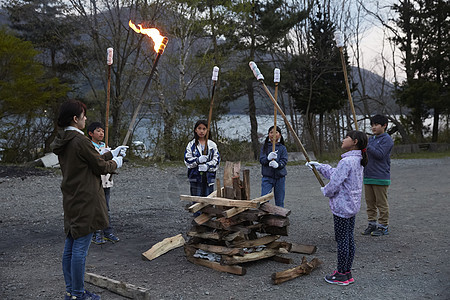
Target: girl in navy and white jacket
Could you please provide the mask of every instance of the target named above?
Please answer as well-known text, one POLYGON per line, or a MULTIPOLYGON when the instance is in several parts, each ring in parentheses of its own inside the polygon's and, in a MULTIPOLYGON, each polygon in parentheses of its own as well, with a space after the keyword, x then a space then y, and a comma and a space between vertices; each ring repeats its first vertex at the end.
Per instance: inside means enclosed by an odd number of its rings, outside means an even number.
POLYGON ((354 234, 355 216, 360 210, 364 168, 367 164, 368 160, 366 149, 368 140, 365 133, 358 131, 349 131, 345 139, 343 140, 341 148, 348 151, 341 155, 342 158, 335 169, 329 165, 316 162, 308 162, 306 163, 311 169, 313 164, 319 172, 330 181, 328 184, 321 188, 323 195, 329 198, 329 204, 333 214, 334 222, 335 237, 337 244, 337 270, 324 278, 329 283, 341 285, 347 285, 354 282, 351 272, 355 251, 354 234))
POLYGON ((194 127, 194 139, 188 143, 185 151, 184 158, 185 164, 188 169, 188 176, 190 184, 190 192, 192 196, 201 196, 205 197, 213 192, 216 175, 220 161, 220 157, 216 143, 209 139, 207 141, 207 148, 206 146, 207 120, 198 120, 194 127))

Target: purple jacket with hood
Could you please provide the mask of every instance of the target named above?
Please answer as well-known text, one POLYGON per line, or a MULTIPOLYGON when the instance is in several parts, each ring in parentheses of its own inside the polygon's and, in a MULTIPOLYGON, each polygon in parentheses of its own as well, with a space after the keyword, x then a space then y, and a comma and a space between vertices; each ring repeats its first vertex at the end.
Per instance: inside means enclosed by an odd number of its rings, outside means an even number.
POLYGON ((324 195, 329 198, 329 204, 333 214, 343 218, 349 218, 354 216, 360 211, 363 180, 363 174, 364 168, 361 164, 362 155, 360 150, 352 150, 341 155, 342 158, 335 169, 326 164, 320 164, 317 169, 325 177, 330 180, 328 184, 321 188, 324 195))

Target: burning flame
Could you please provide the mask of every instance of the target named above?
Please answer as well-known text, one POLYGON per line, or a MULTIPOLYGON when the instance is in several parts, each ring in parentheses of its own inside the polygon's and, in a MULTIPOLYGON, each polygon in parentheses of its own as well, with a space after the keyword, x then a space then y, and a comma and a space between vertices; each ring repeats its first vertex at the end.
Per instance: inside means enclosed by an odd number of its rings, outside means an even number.
POLYGON ((144 34, 148 36, 153 40, 154 44, 154 49, 157 53, 165 48, 165 44, 167 44, 167 38, 163 37, 160 33, 158 29, 154 28, 143 28, 139 23, 137 26, 131 22, 131 20, 130 19, 129 24, 129 25, 135 32, 144 34), (164 44, 164 40, 165 38, 165 42, 164 44))

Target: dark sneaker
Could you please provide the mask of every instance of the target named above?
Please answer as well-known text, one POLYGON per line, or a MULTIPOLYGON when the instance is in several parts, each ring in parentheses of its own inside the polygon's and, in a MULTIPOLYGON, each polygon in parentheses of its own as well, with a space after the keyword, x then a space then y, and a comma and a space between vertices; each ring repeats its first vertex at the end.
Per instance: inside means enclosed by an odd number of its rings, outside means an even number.
POLYGON ((101 298, 100 296, 90 292, 89 293, 86 289, 84 293, 81 297, 78 297, 72 296, 72 299, 75 300, 101 300, 101 298))
POLYGON ((112 233, 110 233, 105 235, 104 234, 104 239, 111 242, 115 243, 119 241, 120 241, 120 239, 112 233))
POLYGON ((331 284, 334 284, 341 285, 345 286, 349 284, 348 279, 346 274, 339 273, 338 271, 335 271, 330 275, 325 276, 325 281, 331 284))
POLYGON ((348 284, 351 284, 355 282, 355 280, 354 280, 352 275, 350 271, 348 272, 346 272, 345 275, 347 275, 347 280, 348 284))
POLYGON ((106 242, 103 236, 103 235, 102 231, 97 231, 93 233, 92 241, 93 243, 98 245, 105 244, 106 242))
POLYGON ((364 230, 365 231, 360 234, 364 235, 369 235, 378 228, 376 227, 378 226, 371 224, 369 224, 367 228, 364 230))
POLYGON ((65 295, 64 300, 72 300, 72 297, 70 293, 66 292, 65 295))
POLYGON ((389 233, 388 227, 384 227, 378 226, 376 230, 371 233, 372 236, 379 236, 388 235, 389 233))

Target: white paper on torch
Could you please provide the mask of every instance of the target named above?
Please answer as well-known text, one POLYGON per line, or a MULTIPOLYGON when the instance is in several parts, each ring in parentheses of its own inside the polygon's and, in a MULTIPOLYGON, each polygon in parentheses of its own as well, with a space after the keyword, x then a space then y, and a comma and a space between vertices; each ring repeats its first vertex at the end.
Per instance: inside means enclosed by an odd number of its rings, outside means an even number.
POLYGON ((107 63, 108 65, 112 65, 113 63, 113 48, 108 48, 107 51, 107 63))
POLYGON ((336 45, 336 46, 340 48, 343 47, 344 47, 344 43, 342 35, 343 34, 339 31, 335 31, 334 34, 336 45))
POLYGON ((213 69, 212 78, 213 81, 217 81, 218 79, 219 67, 215 66, 213 69))
POLYGON ((258 79, 256 80, 264 80, 264 76, 262 75, 255 62, 251 61, 250 60, 249 65, 250 67, 253 72, 254 76, 258 79))
POLYGON ((274 71, 274 81, 275 83, 279 83, 280 81, 280 70, 279 68, 275 68, 274 71))

